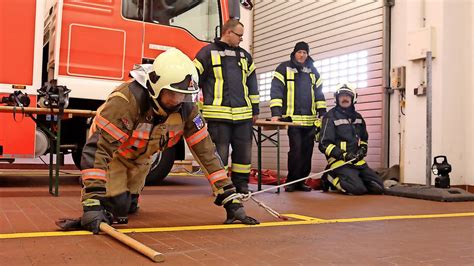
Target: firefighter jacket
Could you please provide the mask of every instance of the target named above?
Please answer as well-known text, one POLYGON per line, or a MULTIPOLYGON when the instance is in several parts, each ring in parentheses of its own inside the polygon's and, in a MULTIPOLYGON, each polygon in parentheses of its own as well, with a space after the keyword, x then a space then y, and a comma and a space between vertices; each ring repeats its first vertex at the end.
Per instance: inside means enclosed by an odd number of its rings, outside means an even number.
MULTIPOLYGON (((335 168, 343 164, 345 155, 349 153, 355 154, 363 147, 366 156, 368 141, 368 134, 365 121, 359 113, 355 111, 353 106, 345 110, 345 109, 336 106, 325 115, 322 123, 321 136, 319 144, 319 150, 324 153, 331 169, 335 168)), ((366 164, 365 160, 361 160, 356 162, 351 162, 356 166, 361 166, 366 164)))
POLYGON ((324 95, 322 91, 322 80, 319 73, 313 65, 313 61, 309 56, 304 65, 298 64, 292 55, 290 60, 282 63, 276 68, 271 85, 271 99, 270 104, 272 116, 285 117, 291 117, 292 121, 300 123, 304 126, 313 126, 318 117, 322 117, 326 112, 326 103, 324 95))
POLYGON ((241 47, 232 47, 216 39, 215 42, 203 47, 196 56, 194 62, 199 74, 199 84, 202 89, 203 97, 202 113, 206 120, 229 122, 233 123, 247 121, 251 120, 253 115, 259 115, 259 95, 255 70, 255 66, 249 53, 241 47))
MULTIPOLYGON (((232 184, 225 171, 222 163, 208 134, 207 127, 195 103, 184 103, 176 113, 168 114, 163 111, 161 116, 154 115, 149 96, 145 89, 136 81, 131 81, 123 84, 111 93, 105 103, 98 111, 91 129, 91 134, 83 150, 81 165, 81 172, 84 185, 83 196, 83 202, 89 198, 99 199, 110 195, 106 185, 108 179, 121 178, 130 181, 130 165, 139 167, 150 161, 150 157, 155 153, 171 147, 177 143, 183 135, 195 158, 201 166, 216 195, 223 192, 222 187, 232 184), (111 167, 119 168, 125 164, 124 171, 119 171, 111 167), (124 163, 115 164, 117 160, 124 163)), ((121 193, 120 190, 113 194, 121 193)), ((142 181, 144 184, 145 174, 142 181)))

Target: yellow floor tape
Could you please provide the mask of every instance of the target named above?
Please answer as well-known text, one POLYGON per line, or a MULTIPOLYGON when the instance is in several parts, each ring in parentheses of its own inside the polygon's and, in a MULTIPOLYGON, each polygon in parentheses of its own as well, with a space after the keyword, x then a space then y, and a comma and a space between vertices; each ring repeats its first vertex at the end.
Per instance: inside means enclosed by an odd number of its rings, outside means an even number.
MULTIPOLYGON (((352 218, 332 219, 323 219, 295 214, 285 214, 283 215, 297 220, 292 221, 270 222, 266 222, 256 225, 231 224, 227 225, 222 224, 218 225, 185 226, 150 228, 141 228, 119 229, 117 230, 123 233, 145 233, 166 232, 187 231, 210 230, 232 229, 243 228, 272 227, 279 226, 302 225, 317 224, 340 223, 347 223, 390 220, 417 219, 444 218, 461 217, 469 217, 474 216, 474 212, 469 212, 465 213, 436 214, 420 215, 403 215, 391 216, 369 217, 352 218)), ((92 233, 88 231, 56 231, 54 232, 42 232, 16 233, 0 234, 0 239, 11 239, 24 238, 45 237, 70 236, 87 235, 91 235, 92 233)))

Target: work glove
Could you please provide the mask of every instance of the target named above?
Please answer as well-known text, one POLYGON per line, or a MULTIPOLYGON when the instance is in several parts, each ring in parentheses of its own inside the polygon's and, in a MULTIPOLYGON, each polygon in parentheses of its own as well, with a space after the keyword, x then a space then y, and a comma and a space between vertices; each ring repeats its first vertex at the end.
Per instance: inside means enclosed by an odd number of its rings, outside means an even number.
POLYGON ((228 203, 224 205, 225 210, 226 208, 227 215, 226 222, 225 220, 224 224, 230 224, 235 223, 233 222, 237 220, 240 221, 244 224, 249 225, 255 225, 260 223, 257 220, 252 217, 246 215, 245 211, 242 204, 240 203, 234 202, 235 200, 233 201, 228 203))
POLYGON ((86 230, 93 232, 94 234, 98 234, 100 230, 100 222, 104 222, 108 224, 112 224, 113 218, 112 220, 112 215, 105 210, 104 210, 102 206, 95 206, 93 207, 86 207, 85 206, 83 215, 81 218, 81 227, 86 230))
POLYGON ((347 162, 353 159, 356 159, 357 157, 357 155, 353 153, 344 153, 343 158, 344 156, 344 161, 347 162))
POLYGON ((358 161, 363 159, 367 154, 367 146, 365 145, 361 145, 358 150, 356 154, 356 157, 358 161))
POLYGON ((239 199, 236 198, 237 196, 235 187, 231 184, 225 186, 221 189, 220 193, 218 193, 214 202, 216 205, 221 206, 223 205, 226 210, 227 216, 226 220, 223 224, 230 224, 237 220, 242 222, 244 224, 254 225, 260 223, 255 219, 246 215, 242 204, 239 199))

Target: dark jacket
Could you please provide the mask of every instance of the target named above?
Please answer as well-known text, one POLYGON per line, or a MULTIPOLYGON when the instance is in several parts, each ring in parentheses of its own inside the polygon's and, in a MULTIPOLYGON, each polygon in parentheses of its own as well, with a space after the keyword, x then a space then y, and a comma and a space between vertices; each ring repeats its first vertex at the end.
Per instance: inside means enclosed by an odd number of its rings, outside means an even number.
MULTIPOLYGON (((355 154, 363 147, 367 153, 368 138, 368 134, 365 121, 359 113, 352 107, 345 110, 337 105, 325 115, 322 123, 321 136, 319 144, 319 150, 326 155, 328 162, 332 168, 339 164, 343 163, 345 154, 350 153, 355 154)), ((357 165, 365 165, 365 160, 361 160, 353 164, 357 165)))
POLYGON ((303 65, 297 62, 292 54, 289 61, 283 62, 276 68, 271 87, 271 100, 270 104, 272 116, 276 116, 291 117, 294 122, 299 122, 306 126, 313 126, 316 119, 322 116, 326 113, 326 104, 324 95, 322 91, 322 80, 319 73, 313 65, 314 61, 309 57, 303 65))
POLYGON ((203 116, 208 120, 214 120, 228 122, 239 122, 251 120, 253 115, 259 115, 259 95, 255 70, 255 66, 249 53, 242 48, 238 47, 232 47, 216 39, 215 42, 203 47, 198 53, 194 61, 199 74, 199 84, 202 89, 204 102, 202 109, 203 116))

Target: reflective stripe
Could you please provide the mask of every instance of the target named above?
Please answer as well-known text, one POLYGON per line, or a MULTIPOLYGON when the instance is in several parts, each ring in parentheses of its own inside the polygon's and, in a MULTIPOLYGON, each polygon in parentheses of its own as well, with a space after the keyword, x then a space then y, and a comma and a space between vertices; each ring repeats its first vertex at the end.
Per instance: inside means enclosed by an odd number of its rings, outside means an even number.
POLYGON ((248 66, 247 61, 245 57, 241 57, 240 61, 242 72, 242 84, 244 91, 244 98, 247 104, 247 106, 251 107, 252 103, 249 97, 249 92, 247 84, 247 78, 248 66))
POLYGON ((368 145, 368 143, 364 141, 360 140, 360 145, 368 145))
POLYGON ((328 156, 330 156, 331 152, 336 146, 333 144, 329 144, 325 151, 325 154, 328 156))
MULTIPOLYGON (((330 168, 330 169, 334 169, 338 167, 339 167, 345 163, 345 161, 341 160, 339 160, 333 163, 329 163, 329 160, 328 161, 329 165, 330 164, 330 168)), ((357 166, 361 166, 367 163, 366 162, 365 160, 361 160, 355 163, 351 163, 352 165, 357 166)))
POLYGON ((293 69, 289 67, 288 66, 286 72, 287 92, 287 106, 286 115, 289 116, 293 115, 294 111, 294 92, 295 88, 294 83, 294 73, 295 73, 293 69))
POLYGON ((335 126, 338 126, 344 124, 350 124, 350 121, 347 119, 339 119, 334 121, 335 126))
POLYGON ((218 51, 211 51, 211 58, 215 80, 214 89, 214 94, 213 105, 220 105, 222 104, 223 94, 223 87, 224 83, 222 71, 221 58, 218 51))
POLYGON ((317 118, 317 116, 315 115, 292 115, 291 117, 293 122, 295 122, 299 123, 303 126, 313 126, 315 121, 317 118))
POLYGON ((279 80, 284 84, 285 84, 284 77, 281 73, 275 71, 273 77, 273 78, 277 78, 279 80))
MULTIPOLYGON (((350 124, 352 123, 347 119, 339 119, 334 121, 335 126, 338 126, 344 124, 350 124)), ((362 119, 358 118, 351 124, 363 124, 362 123, 362 119)))
POLYGON ((238 121, 242 120, 251 119, 252 117, 252 112, 250 112, 247 114, 233 115, 235 114, 224 114, 217 112, 203 112, 203 116, 206 118, 222 119, 234 121, 238 121))
POLYGON ((347 151, 347 147, 345 146, 347 146, 347 142, 343 141, 340 143, 340 149, 344 151, 347 151))
POLYGON ((175 133, 175 131, 170 131, 169 134, 170 140, 168 142, 168 147, 171 147, 177 144, 179 141, 184 132, 183 130, 182 130, 175 133))
POLYGON ((283 100, 281 99, 271 99, 270 103, 270 107, 282 107, 283 105, 283 100))
POLYGON ((313 115, 316 115, 316 105, 314 91, 314 87, 316 79, 315 75, 314 73, 310 73, 311 83, 311 102, 312 104, 311 111, 313 115))
POLYGON ((235 107, 223 106, 207 105, 203 105, 202 109, 202 113, 204 118, 208 118, 225 119, 235 121, 239 120, 243 120, 252 118, 252 107, 235 107))
POLYGON ((327 107, 326 101, 316 101, 316 109, 328 108, 327 107))
POLYGON ((243 174, 250 173, 251 168, 251 164, 242 164, 232 163, 232 172, 241 173, 245 173, 243 174))
POLYGON ((114 138, 122 143, 125 142, 128 137, 128 135, 116 126, 106 119, 99 114, 97 114, 95 118, 96 125, 108 133, 114 138))
POLYGON ((226 171, 222 169, 223 170, 219 170, 207 176, 208 181, 212 184, 220 180, 223 180, 228 178, 226 171))
POLYGON ((258 104, 260 101, 260 96, 258 95, 249 95, 250 99, 252 104, 258 104))
POLYGON ((329 182, 331 182, 331 184, 339 190, 343 192, 346 192, 342 187, 340 184, 340 180, 339 177, 333 178, 331 177, 333 176, 328 175, 328 177, 327 177, 329 182))
POLYGON ((82 206, 88 207, 93 206, 97 206, 101 205, 100 200, 96 199, 87 199, 83 201, 82 202, 82 206))
POLYGON ((253 63, 249 66, 248 70, 248 74, 247 75, 249 76, 254 72, 256 68, 254 63, 253 63))
POLYGON ((106 182, 107 182, 106 173, 106 171, 101 169, 87 169, 81 171, 82 178, 83 180, 94 179, 102 180, 106 182))
POLYGON ((192 135, 185 139, 189 147, 191 147, 198 143, 208 136, 207 126, 204 127, 192 135))
POLYGON ((322 78, 319 78, 316 82, 316 87, 320 87, 318 86, 322 85, 322 78))
POLYGON ((203 74, 204 70, 204 68, 200 61, 196 58, 193 61, 193 62, 195 66, 198 70, 200 74, 203 74))
POLYGON ((343 160, 339 160, 335 162, 330 165, 330 169, 334 169, 341 166, 345 163, 343 160))

